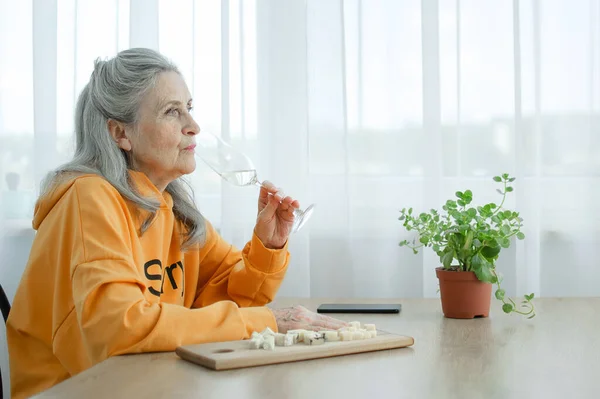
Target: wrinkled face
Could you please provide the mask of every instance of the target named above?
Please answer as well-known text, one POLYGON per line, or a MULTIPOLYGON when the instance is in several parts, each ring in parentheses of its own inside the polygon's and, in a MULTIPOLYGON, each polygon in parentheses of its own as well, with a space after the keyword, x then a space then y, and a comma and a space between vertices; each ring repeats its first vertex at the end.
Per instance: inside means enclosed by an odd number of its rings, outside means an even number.
POLYGON ((121 147, 129 152, 134 169, 145 173, 158 189, 163 190, 172 181, 183 175, 194 172, 196 164, 194 155, 195 135, 199 133, 199 127, 191 116, 192 100, 188 89, 182 77, 177 72, 164 72, 159 75, 155 87, 147 92, 140 105, 138 113, 138 121, 134 126, 126 128, 125 132, 130 149, 121 147))

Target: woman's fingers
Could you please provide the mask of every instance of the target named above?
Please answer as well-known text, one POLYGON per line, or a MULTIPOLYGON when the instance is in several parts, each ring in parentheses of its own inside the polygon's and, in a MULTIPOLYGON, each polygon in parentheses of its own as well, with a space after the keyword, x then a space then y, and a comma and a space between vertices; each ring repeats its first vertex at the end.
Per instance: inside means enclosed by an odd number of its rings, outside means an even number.
POLYGON ((326 329, 336 330, 338 329, 346 326, 346 323, 333 319, 318 319, 311 323, 311 324, 317 327, 320 327, 326 329))

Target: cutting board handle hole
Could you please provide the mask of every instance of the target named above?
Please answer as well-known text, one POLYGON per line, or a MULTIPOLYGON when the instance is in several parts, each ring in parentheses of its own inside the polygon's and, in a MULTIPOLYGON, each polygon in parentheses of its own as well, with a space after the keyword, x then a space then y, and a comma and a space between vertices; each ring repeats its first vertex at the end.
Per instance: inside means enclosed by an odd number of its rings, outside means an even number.
POLYGON ((232 349, 219 349, 212 352, 213 353, 221 354, 224 353, 230 353, 235 351, 232 349))

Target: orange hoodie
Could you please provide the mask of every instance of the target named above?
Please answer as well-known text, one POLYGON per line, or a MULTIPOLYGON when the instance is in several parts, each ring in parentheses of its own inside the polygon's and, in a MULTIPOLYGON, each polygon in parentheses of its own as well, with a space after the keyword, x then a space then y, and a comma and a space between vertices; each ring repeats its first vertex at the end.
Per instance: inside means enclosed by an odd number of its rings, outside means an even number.
POLYGON ((132 178, 141 194, 156 196, 162 202, 156 218, 142 237, 137 234, 144 216, 104 179, 96 175, 82 175, 60 186, 37 203, 33 226, 37 231, 28 262, 14 299, 7 325, 7 336, 10 362, 12 398, 25 398, 48 388, 112 356, 129 353, 171 351, 180 345, 207 342, 246 339, 255 331, 277 327, 273 314, 264 305, 271 301, 279 288, 287 268, 289 256, 287 249, 273 250, 265 248, 255 234, 241 252, 223 240, 208 222, 206 238, 202 245, 185 252, 180 249, 181 224, 174 219, 171 195, 158 191, 144 174, 131 171, 132 178))

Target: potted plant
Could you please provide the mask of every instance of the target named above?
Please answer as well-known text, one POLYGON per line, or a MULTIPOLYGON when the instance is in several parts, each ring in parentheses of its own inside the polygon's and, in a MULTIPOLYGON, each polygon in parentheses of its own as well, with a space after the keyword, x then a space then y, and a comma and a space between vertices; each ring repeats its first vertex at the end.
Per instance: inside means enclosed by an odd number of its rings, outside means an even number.
POLYGON ((406 240, 400 242, 400 246, 408 246, 417 255, 419 248, 430 247, 439 256, 442 266, 435 269, 439 280, 443 313, 446 317, 459 318, 487 317, 489 313, 492 285, 496 285, 495 297, 503 303, 502 308, 505 313, 517 313, 531 318, 536 315, 532 301, 534 294, 525 295, 520 307, 510 298, 505 295, 505 291, 501 288, 502 276, 496 269, 495 263, 502 249, 509 247, 514 236, 521 241, 526 237, 521 230, 523 220, 517 212, 503 208, 507 194, 514 191, 510 183, 516 179, 506 174, 496 176, 492 179, 504 187, 497 190, 502 196, 501 204, 491 203, 476 207, 471 206, 473 195, 470 190, 456 192, 456 199, 448 200, 442 208, 444 212, 439 212, 435 209, 416 215, 411 207, 402 209, 399 217, 407 231, 416 231, 416 237, 410 242, 406 240))

